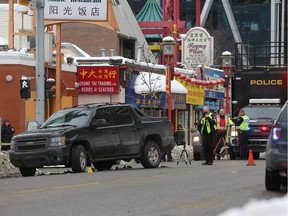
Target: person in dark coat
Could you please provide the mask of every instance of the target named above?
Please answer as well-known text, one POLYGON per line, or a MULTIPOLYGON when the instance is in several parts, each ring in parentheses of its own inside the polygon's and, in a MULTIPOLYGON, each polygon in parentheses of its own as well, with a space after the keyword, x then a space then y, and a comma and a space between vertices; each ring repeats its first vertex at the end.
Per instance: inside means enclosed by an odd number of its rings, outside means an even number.
POLYGON ((9 120, 5 120, 3 124, 2 123, 1 132, 1 142, 4 143, 10 143, 12 138, 15 131, 13 127, 10 124, 9 120))
POLYGON ((204 105, 203 112, 203 116, 200 120, 198 124, 198 130, 201 134, 203 143, 203 148, 204 150, 205 162, 201 164, 204 165, 212 165, 213 163, 214 158, 213 153, 214 145, 213 141, 215 133, 215 125, 216 127, 215 117, 209 109, 209 107, 205 106, 204 105))

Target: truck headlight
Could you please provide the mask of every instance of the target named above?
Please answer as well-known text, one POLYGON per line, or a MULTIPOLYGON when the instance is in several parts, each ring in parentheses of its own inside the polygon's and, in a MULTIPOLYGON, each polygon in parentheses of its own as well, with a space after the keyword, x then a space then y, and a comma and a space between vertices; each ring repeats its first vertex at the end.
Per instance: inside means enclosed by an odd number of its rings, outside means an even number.
POLYGON ((235 127, 232 127, 231 130, 231 137, 237 137, 238 135, 238 133, 235 127))
POLYGON ((199 142, 200 141, 200 137, 198 136, 194 136, 192 140, 193 143, 199 142))
POLYGON ((58 146, 65 145, 65 136, 60 136, 62 137, 54 137, 50 138, 50 142, 49 145, 52 146, 58 146))

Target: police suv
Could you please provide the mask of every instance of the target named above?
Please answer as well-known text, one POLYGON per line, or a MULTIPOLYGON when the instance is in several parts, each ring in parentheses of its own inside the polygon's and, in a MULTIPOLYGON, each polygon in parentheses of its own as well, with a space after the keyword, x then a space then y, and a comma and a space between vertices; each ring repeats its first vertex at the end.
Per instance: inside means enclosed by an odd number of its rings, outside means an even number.
MULTIPOLYGON (((247 116, 249 117, 249 126, 248 139, 247 150, 252 149, 254 159, 259 159, 260 152, 265 152, 266 150, 267 143, 270 130, 275 120, 279 114, 282 106, 280 104, 280 99, 249 99, 249 105, 243 107, 247 116)), ((239 155, 238 136, 237 127, 233 126, 230 131, 229 146, 229 151, 230 159, 235 160, 239 155)))

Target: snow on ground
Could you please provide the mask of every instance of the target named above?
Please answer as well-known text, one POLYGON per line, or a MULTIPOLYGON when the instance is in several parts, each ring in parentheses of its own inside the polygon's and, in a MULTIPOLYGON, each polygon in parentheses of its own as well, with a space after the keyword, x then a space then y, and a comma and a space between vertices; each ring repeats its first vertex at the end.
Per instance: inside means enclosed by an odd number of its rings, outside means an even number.
POLYGON ((288 197, 287 193, 284 197, 278 198, 273 198, 269 200, 259 200, 253 199, 248 202, 241 208, 232 208, 218 215, 219 216, 270 216, 274 215, 281 216, 287 216, 288 214, 288 197))
POLYGON ((1 151, 0 154, 0 178, 4 177, 19 176, 20 174, 20 173, 19 169, 15 167, 11 164, 9 159, 9 155, 7 151, 1 151))

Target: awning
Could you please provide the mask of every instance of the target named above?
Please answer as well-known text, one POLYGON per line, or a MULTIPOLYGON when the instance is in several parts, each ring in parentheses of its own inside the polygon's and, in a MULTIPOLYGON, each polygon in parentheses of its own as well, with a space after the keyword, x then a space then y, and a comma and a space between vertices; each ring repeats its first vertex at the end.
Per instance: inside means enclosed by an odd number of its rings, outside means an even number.
MULTIPOLYGON (((144 93, 153 92, 166 92, 166 76, 152 73, 150 72, 140 72, 140 73, 137 77, 134 84, 135 93, 139 94, 144 93)), ((179 82, 175 80, 171 81, 171 92, 174 93, 183 94, 187 94, 188 92, 186 88, 179 82)))

